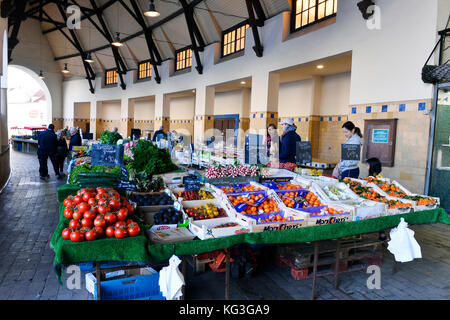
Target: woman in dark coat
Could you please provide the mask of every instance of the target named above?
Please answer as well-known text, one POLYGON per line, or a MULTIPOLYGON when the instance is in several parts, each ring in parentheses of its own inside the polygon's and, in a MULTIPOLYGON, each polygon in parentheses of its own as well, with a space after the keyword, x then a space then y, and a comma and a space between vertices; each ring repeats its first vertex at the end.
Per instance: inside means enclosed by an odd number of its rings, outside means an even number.
POLYGON ((281 124, 282 124, 283 132, 280 138, 280 144, 279 163, 296 163, 296 143, 302 140, 296 132, 297 127, 294 124, 293 119, 284 119, 281 124))
POLYGON ((68 148, 67 143, 65 138, 62 134, 61 130, 60 130, 56 133, 57 137, 57 150, 56 157, 60 174, 62 176, 64 176, 64 163, 65 159, 67 156, 68 152, 68 148))

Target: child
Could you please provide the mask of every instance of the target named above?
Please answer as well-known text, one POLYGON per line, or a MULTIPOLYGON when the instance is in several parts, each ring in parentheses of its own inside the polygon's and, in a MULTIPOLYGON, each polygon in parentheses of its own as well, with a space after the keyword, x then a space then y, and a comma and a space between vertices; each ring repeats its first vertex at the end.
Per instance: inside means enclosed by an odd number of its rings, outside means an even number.
POLYGON ((367 175, 375 177, 382 178, 381 173, 382 169, 382 165, 379 159, 377 158, 371 158, 367 160, 367 167, 369 174, 367 175))
MULTIPOLYGON (((382 165, 379 159, 377 158, 371 158, 367 160, 368 176, 382 178, 381 173, 382 169, 382 165)), ((387 237, 386 238, 385 230, 380 230, 379 233, 379 240, 385 241, 387 237)))

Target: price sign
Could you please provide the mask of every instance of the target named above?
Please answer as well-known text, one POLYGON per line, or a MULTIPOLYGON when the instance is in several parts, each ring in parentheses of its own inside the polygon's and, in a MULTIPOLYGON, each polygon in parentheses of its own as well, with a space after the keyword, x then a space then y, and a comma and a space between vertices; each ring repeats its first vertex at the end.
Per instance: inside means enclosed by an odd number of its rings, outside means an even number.
POLYGON ((360 161, 361 145, 357 144, 342 144, 341 147, 341 159, 344 160, 360 161))
POLYGON ((119 166, 123 166, 124 156, 124 149, 123 145, 114 145, 92 144, 91 160, 91 164, 94 165, 119 166))
POLYGON ((310 141, 298 141, 296 145, 296 160, 297 164, 304 164, 312 162, 312 142, 310 141))
POLYGON ((131 191, 136 191, 137 187, 136 188, 136 183, 134 181, 130 181, 120 180, 118 185, 118 189, 126 190, 131 191))

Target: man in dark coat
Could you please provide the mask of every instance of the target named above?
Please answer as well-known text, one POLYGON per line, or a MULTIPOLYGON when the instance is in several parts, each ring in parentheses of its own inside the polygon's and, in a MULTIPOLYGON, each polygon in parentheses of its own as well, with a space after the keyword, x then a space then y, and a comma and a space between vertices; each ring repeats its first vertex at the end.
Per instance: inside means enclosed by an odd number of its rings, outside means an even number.
POLYGON ((52 164, 55 172, 55 176, 59 179, 63 178, 62 177, 59 172, 58 164, 56 159, 57 145, 57 137, 54 131, 54 124, 49 124, 48 128, 44 131, 40 133, 38 140, 38 157, 40 165, 39 171, 40 173, 40 179, 45 180, 50 177, 48 173, 47 161, 49 157, 52 164))
POLYGON ((70 152, 74 146, 82 146, 82 140, 80 135, 78 131, 75 127, 72 127, 70 130, 70 134, 69 151, 70 152))
POLYGON ((300 137, 296 132, 297 127, 294 124, 293 119, 284 119, 281 124, 282 124, 283 132, 280 138, 280 144, 279 163, 296 163, 296 145, 298 141, 302 141, 300 137))
POLYGON ((155 131, 155 132, 152 139, 153 142, 156 142, 159 135, 162 138, 166 136, 166 135, 163 130, 163 129, 162 125, 159 129, 160 130, 155 131))

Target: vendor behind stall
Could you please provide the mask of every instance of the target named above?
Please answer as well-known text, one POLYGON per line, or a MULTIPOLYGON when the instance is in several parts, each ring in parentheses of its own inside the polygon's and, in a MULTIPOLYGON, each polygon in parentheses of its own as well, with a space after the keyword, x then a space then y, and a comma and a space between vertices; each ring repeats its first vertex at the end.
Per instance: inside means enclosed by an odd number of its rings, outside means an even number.
POLYGON ((70 132, 70 138, 69 147, 69 151, 72 151, 73 147, 76 146, 82 146, 82 139, 77 129, 78 128, 72 127, 69 132, 70 132))
MULTIPOLYGON (((359 161, 349 160, 341 160, 335 168, 333 172, 333 176, 337 178, 342 179, 346 177, 354 178, 358 179, 360 172, 359 166, 358 168, 359 161)), ((344 136, 348 139, 345 144, 356 144, 363 145, 363 137, 360 128, 355 126, 351 121, 347 121, 342 127, 344 136)))

